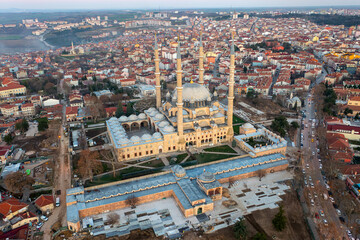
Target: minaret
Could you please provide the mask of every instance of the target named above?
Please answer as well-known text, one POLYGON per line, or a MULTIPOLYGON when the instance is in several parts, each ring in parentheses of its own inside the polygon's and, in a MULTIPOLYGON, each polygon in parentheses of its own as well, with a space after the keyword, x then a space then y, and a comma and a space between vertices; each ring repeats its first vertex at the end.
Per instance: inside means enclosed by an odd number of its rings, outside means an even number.
POLYGON ((179 139, 182 140, 183 134, 183 106, 182 89, 183 91, 182 82, 182 73, 181 58, 180 47, 180 43, 178 40, 177 55, 177 72, 176 70, 177 78, 177 105, 177 124, 179 139))
POLYGON ((204 74, 204 70, 203 61, 204 55, 203 51, 202 36, 202 32, 200 35, 200 39, 199 56, 199 84, 203 85, 204 83, 204 78, 203 80, 204 74))
POLYGON ((160 63, 158 48, 157 40, 156 35, 155 33, 155 44, 154 48, 155 52, 155 70, 156 84, 155 89, 156 87, 156 108, 160 108, 161 106, 161 93, 160 78, 159 61, 160 63))
POLYGON ((234 31, 232 34, 232 41, 230 57, 230 67, 229 84, 228 101, 227 120, 227 124, 230 129, 231 132, 233 132, 233 110, 234 90, 234 80, 235 62, 235 58, 234 39, 234 31))

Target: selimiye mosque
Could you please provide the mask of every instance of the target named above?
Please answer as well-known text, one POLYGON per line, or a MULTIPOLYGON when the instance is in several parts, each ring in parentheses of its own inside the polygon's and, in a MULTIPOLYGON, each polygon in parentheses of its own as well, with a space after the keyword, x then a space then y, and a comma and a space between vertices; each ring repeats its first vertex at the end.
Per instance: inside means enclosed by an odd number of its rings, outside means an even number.
MULTIPOLYGON (((279 136, 264 128, 256 128, 248 123, 240 127, 240 135, 234 136, 233 125, 234 80, 235 62, 234 38, 231 45, 228 101, 228 105, 226 111, 218 101, 216 91, 213 95, 204 84, 203 43, 200 37, 199 50, 199 78, 197 83, 191 81, 183 85, 180 46, 179 42, 177 48, 177 87, 172 93, 168 92, 162 102, 161 94, 158 45, 155 38, 156 108, 151 108, 138 115, 124 116, 117 118, 113 117, 106 121, 108 134, 117 156, 118 162, 166 153, 183 151, 190 146, 195 148, 232 142, 234 140, 239 148, 246 152, 244 155, 185 168, 179 165, 175 165, 163 172, 86 188, 82 186, 68 189, 66 198, 67 210, 67 221, 69 229, 73 231, 80 231, 86 228, 85 219, 87 223, 91 216, 127 207, 129 206, 126 200, 130 197, 136 197, 139 205, 145 203, 169 197, 173 198, 184 216, 188 217, 208 212, 214 210, 214 202, 222 199, 222 184, 244 178, 255 176, 257 170, 263 170, 269 173, 286 169, 288 165, 288 161, 285 156, 287 142, 279 136)), ((124 226, 127 232, 131 226, 124 226)))

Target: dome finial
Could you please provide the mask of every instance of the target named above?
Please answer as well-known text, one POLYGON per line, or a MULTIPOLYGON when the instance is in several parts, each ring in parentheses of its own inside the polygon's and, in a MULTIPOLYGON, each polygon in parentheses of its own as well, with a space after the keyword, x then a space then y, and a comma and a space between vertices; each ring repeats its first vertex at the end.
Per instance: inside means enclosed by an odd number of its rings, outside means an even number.
POLYGON ((190 83, 193 84, 194 82, 193 81, 193 77, 191 75, 191 79, 190 83))

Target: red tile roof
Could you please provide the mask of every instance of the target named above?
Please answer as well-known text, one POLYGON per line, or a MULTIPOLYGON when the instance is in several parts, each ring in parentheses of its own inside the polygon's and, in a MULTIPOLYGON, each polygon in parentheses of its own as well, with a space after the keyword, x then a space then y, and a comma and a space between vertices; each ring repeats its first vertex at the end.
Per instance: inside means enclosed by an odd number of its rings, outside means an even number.
POLYGON ((0 214, 1 214, 6 217, 7 215, 8 217, 9 213, 19 211, 19 210, 24 208, 28 206, 26 203, 21 202, 17 199, 13 198, 11 198, 5 201, 0 203, 0 214))
POLYGON ((40 208, 41 207, 43 207, 54 203, 54 200, 52 195, 42 195, 38 197, 35 201, 36 206, 40 208))

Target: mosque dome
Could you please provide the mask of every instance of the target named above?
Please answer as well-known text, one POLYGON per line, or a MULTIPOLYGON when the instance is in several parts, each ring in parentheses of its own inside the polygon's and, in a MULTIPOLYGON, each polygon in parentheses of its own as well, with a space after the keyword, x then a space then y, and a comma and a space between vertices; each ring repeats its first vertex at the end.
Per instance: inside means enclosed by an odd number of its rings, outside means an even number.
POLYGON ((139 114, 138 118, 141 119, 146 119, 146 115, 144 113, 140 113, 142 114, 139 114))
POLYGON ((164 117, 164 115, 160 113, 159 113, 157 114, 156 114, 154 118, 156 119, 154 120, 162 120, 164 117))
POLYGON ((129 143, 129 139, 125 138, 121 138, 118 142, 118 144, 122 145, 125 144, 129 143))
POLYGON ((153 134, 153 138, 161 138, 161 134, 158 132, 156 132, 153 134))
POLYGON ((215 175, 213 173, 204 171, 203 174, 202 172, 198 178, 200 182, 207 183, 212 182, 216 180, 215 177, 215 175))
POLYGON ((173 132, 176 130, 171 126, 166 126, 164 129, 164 131, 168 133, 173 132))
POLYGON ((133 114, 129 116, 129 120, 132 121, 138 120, 138 117, 135 115, 133 114))
POLYGON ((151 135, 149 134, 145 134, 140 138, 145 141, 150 140, 151 140, 151 135))
MULTIPOLYGON (((211 99, 211 95, 209 91, 205 86, 195 83, 187 83, 183 85, 183 93, 182 91, 183 97, 183 101, 191 101, 193 97, 194 102, 195 101, 204 101, 208 99, 210 97, 211 99)), ((177 99, 177 92, 175 89, 174 95, 177 99)))
POLYGON ((161 128, 169 125, 169 122, 168 122, 164 120, 165 121, 161 121, 159 124, 159 128, 160 126, 161 128))
POLYGON ((178 165, 176 165, 172 167, 172 169, 175 175, 180 178, 184 177, 186 175, 186 171, 185 170, 182 166, 178 165))
POLYGON ((249 123, 245 123, 242 127, 242 128, 247 129, 254 129, 254 126, 253 125, 249 123))
POLYGON ((140 142, 141 140, 142 139, 138 136, 132 136, 130 139, 130 141, 135 143, 136 142, 140 142))
POLYGON ((128 121, 128 118, 125 116, 121 116, 119 119, 119 121, 124 122, 124 121, 128 121))

